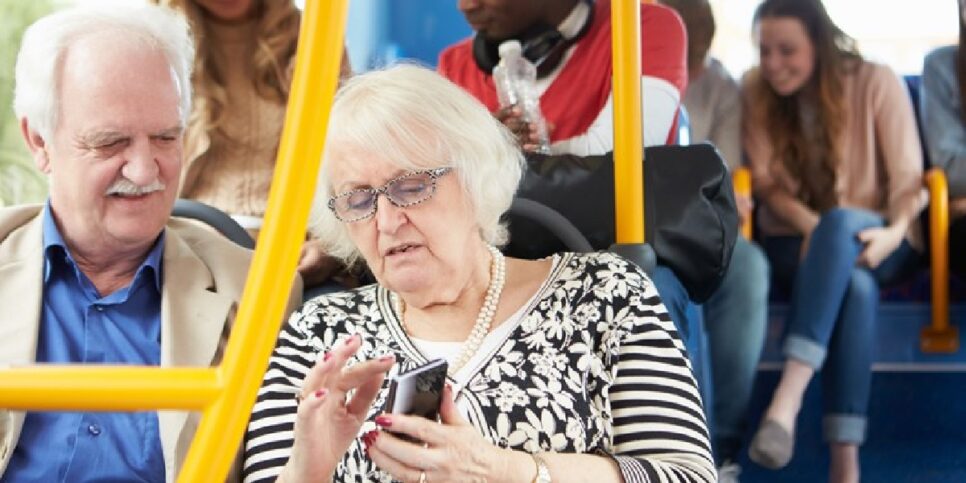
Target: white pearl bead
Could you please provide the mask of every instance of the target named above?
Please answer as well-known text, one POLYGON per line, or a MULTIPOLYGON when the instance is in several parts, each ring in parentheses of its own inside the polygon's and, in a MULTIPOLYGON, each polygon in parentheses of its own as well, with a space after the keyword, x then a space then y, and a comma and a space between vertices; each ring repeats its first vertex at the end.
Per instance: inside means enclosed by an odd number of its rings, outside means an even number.
MULTIPOLYGON (((448 370, 449 374, 455 374, 466 364, 479 349, 490 330, 505 282, 506 266, 505 257, 493 246, 487 244, 487 249, 491 255, 490 278, 483 304, 468 337, 455 360, 448 370)), ((405 330, 403 310, 404 306, 401 298, 396 294, 391 294, 392 303, 401 324, 405 330)))

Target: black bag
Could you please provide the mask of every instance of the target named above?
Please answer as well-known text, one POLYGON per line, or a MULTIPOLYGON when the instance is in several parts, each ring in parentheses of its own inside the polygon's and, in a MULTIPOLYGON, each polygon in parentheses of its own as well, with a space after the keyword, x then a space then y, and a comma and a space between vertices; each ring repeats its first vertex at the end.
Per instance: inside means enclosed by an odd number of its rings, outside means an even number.
MULTIPOLYGON (((738 218, 730 175, 718 152, 709 143, 687 146, 658 146, 645 148, 644 176, 646 241, 653 247, 659 263, 671 268, 686 288, 691 300, 700 303, 707 299, 719 285, 727 269, 738 231, 738 218)), ((527 161, 528 167, 517 196, 537 201, 563 214, 581 231, 596 250, 607 250, 615 241, 614 176, 612 152, 604 155, 584 157, 569 155, 529 155, 527 161)), ((563 245, 545 229, 534 223, 510 223, 511 240, 505 251, 509 255, 522 258, 540 258, 564 250, 563 245)))

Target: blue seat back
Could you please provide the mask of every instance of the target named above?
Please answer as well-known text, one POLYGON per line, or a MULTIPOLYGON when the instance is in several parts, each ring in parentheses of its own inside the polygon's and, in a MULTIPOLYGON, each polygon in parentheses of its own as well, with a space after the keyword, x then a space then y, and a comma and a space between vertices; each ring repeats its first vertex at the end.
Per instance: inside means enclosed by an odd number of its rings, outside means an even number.
POLYGON ((925 143, 924 130, 920 106, 920 96, 922 80, 921 75, 905 75, 903 78, 911 99, 916 120, 917 130, 919 135, 925 170, 932 166, 931 165, 925 143))

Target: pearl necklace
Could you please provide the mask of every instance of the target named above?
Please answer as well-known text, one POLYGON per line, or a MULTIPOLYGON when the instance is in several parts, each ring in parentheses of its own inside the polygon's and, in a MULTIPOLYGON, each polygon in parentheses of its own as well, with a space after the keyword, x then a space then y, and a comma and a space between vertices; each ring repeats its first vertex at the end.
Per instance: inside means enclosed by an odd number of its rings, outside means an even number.
MULTIPOLYGON (((479 349, 490 330, 505 282, 506 274, 506 263, 505 258, 501 252, 491 245, 486 246, 491 255, 490 278, 483 304, 468 337, 453 364, 449 366, 448 373, 451 375, 457 373, 473 356, 479 349)), ((393 305, 402 326, 406 329, 403 312, 404 306, 401 297, 393 292, 392 297, 393 305)))

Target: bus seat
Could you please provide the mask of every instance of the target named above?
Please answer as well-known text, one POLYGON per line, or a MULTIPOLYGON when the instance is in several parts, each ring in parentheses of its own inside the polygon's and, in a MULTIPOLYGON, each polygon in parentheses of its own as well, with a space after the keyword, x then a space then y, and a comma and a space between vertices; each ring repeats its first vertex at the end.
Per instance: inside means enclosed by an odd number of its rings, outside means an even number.
POLYGON ((931 295, 931 323, 920 332, 920 348, 925 353, 947 353, 956 352, 959 348, 957 327, 951 325, 949 319, 949 291, 950 283, 948 253, 949 214, 948 209, 948 185, 944 172, 939 168, 932 167, 925 141, 922 116, 920 109, 921 75, 904 75, 903 79, 908 91, 914 110, 925 170, 924 183, 929 190, 928 229, 931 295))
MULTIPOLYGON (((959 350, 958 328, 950 324, 949 311, 950 298, 949 293, 950 284, 948 246, 949 217, 948 206, 948 186, 944 171, 939 168, 930 168, 924 176, 924 183, 929 190, 928 229, 931 296, 931 323, 920 331, 920 348, 925 353, 953 353, 959 350)), ((736 193, 750 195, 751 191, 750 171, 745 167, 740 167, 732 175, 736 193)), ((745 220, 741 227, 741 234, 751 240, 752 230, 752 220, 745 220)))
POLYGON ((176 199, 172 214, 174 216, 193 219, 204 222, 233 242, 245 248, 254 249, 255 243, 247 231, 228 215, 220 210, 209 205, 197 201, 185 199, 176 199))
POLYGON ((910 97, 916 119, 917 131, 919 135, 924 164, 924 168, 928 169, 931 164, 926 147, 920 107, 921 75, 904 75, 903 79, 910 97))
POLYGON ((559 240, 567 251, 584 253, 594 251, 589 241, 568 219, 553 209, 541 203, 529 199, 517 197, 513 201, 511 206, 506 216, 511 224, 518 223, 524 219, 536 223, 559 240))

